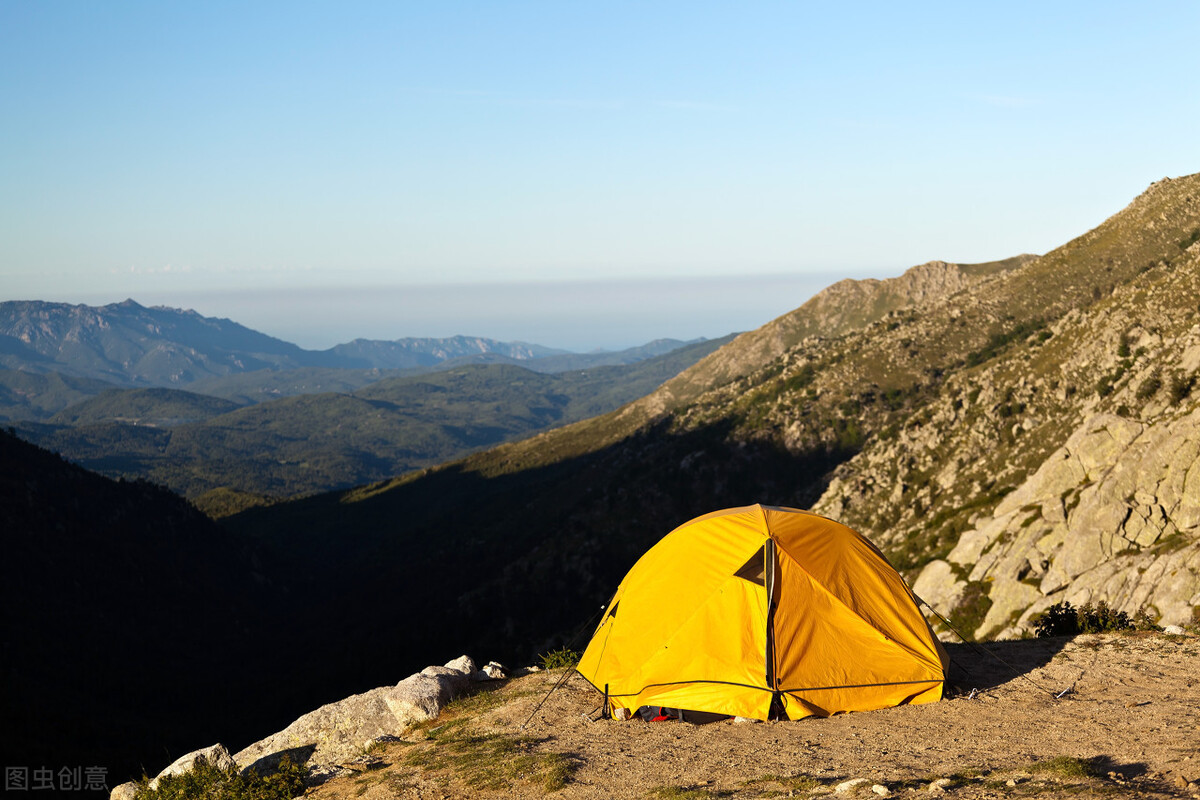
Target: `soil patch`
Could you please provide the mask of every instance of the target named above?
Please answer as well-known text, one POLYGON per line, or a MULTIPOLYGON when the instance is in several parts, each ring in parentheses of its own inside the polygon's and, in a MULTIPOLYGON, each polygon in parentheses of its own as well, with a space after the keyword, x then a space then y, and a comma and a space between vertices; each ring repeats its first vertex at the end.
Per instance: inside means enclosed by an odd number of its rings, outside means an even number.
POLYGON ((311 791, 319 798, 456 798, 460 797, 651 798, 769 797, 834 795, 840 797, 1124 797, 1200 798, 1200 637, 1153 634, 1107 635, 949 646, 954 686, 944 702, 788 722, 742 723, 726 720, 705 724, 596 720, 602 697, 576 675, 552 695, 525 728, 520 727, 561 672, 543 672, 485 687, 478 695, 452 703, 438 720, 410 732, 403 740, 381 745, 346 773, 311 791))

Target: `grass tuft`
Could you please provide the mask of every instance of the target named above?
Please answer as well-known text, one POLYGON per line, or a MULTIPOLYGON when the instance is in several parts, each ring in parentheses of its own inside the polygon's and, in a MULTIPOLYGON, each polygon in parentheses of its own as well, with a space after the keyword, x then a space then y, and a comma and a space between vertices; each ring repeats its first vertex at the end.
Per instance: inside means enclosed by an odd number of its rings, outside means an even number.
POLYGON ((538 785, 548 792, 558 791, 568 784, 579 765, 563 753, 543 753, 536 750, 541 741, 530 737, 512 737, 496 733, 478 734, 466 730, 465 720, 457 720, 425 731, 426 740, 435 746, 406 755, 405 761, 410 766, 433 772, 449 772, 475 790, 510 790, 518 784, 538 785))
POLYGON ((1095 771, 1090 761, 1076 757, 1064 756, 1060 756, 1046 760, 1033 763, 1026 768, 1029 772, 1037 774, 1047 774, 1062 778, 1073 778, 1077 779, 1095 777, 1095 771))

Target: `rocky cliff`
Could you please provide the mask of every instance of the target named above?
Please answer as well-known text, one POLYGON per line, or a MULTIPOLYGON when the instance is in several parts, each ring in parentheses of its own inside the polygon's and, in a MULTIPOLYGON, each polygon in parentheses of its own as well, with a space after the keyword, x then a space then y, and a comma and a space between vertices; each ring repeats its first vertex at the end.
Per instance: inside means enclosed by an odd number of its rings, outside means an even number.
MULTIPOLYGON (((917 593, 956 617, 979 637, 1012 636, 1030 632, 1033 618, 1053 602, 1103 600, 1131 614, 1143 609, 1163 623, 1190 624, 1200 600, 1200 470, 1192 468, 1200 448, 1200 415, 1195 388, 1200 361, 1200 193, 1196 176, 1156 184, 1125 211, 1080 239, 996 283, 1078 282, 1065 268, 1093 284, 1092 294, 1047 323, 1056 310, 1046 302, 1042 316, 992 352, 980 352, 942 380, 919 409, 891 434, 873 436, 860 453, 840 467, 815 509, 870 529, 911 571, 917 593)), ((978 297, 965 297, 940 313, 961 320, 978 297)))

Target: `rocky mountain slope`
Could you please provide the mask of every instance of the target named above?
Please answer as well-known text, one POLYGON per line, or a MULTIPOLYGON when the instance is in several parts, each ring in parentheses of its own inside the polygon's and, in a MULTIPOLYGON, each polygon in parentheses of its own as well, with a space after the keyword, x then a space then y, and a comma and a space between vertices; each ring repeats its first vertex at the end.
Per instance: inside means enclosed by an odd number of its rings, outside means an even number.
MULTIPOLYGON (((430 587, 409 579, 414 563, 453 563, 459 586, 445 589, 461 613, 455 643, 514 655, 555 642, 548 631, 570 631, 606 598, 633 560, 665 532, 700 512, 750 502, 812 507, 865 531, 958 627, 982 636, 1020 633, 1039 609, 1058 599, 1103 599, 1131 612, 1144 608, 1165 623, 1189 622, 1200 599, 1195 574, 1194 478, 1188 465, 1197 395, 1192 389, 1200 271, 1200 175, 1156 183, 1126 208, 1090 232, 1038 259, 1018 259, 938 294, 828 335, 763 348, 766 334, 744 335, 708 358, 709 365, 737 353, 734 368, 671 397, 639 401, 617 412, 488 451, 453 464, 354 491, 234 518, 233 527, 288 548, 300 572, 307 558, 336 563, 362 580, 344 587, 347 603, 368 602, 365 592, 402 604, 430 587), (1054 466, 1082 447, 1083 471, 1054 466), (1101 447, 1100 428, 1115 431, 1121 444, 1101 447)), ((445 633, 419 625, 412 641, 445 646, 445 633)), ((827 314, 830 330, 851 313, 816 312, 811 303, 804 314, 827 314)), ((821 300, 844 296, 852 306, 861 301, 843 288, 821 300)))
POLYGON ((636 406, 659 412, 690 402, 708 390, 746 376, 782 355, 808 337, 833 338, 854 331, 904 308, 930 304, 969 287, 989 277, 1021 266, 1037 258, 1031 254, 998 261, 976 264, 954 264, 936 260, 913 267, 900 276, 889 279, 842 280, 821 291, 797 309, 739 337, 735 343, 715 353, 673 379, 636 406))
POLYGON ((228 320, 204 317, 194 311, 142 306, 131 299, 100 307, 36 301, 9 301, 0 303, 0 366, 34 372, 53 372, 108 381, 122 386, 179 386, 202 377, 261 369, 305 366, 323 358, 321 365, 329 367, 328 358, 306 352, 296 345, 262 334, 228 320))
MULTIPOLYGON (((843 466, 814 508, 870 530, 918 575, 917 593, 956 615, 977 637, 1010 636, 1031 630, 1031 619, 1055 601, 1104 601, 1131 614, 1143 609, 1165 623, 1190 623, 1200 600, 1200 476, 1193 468, 1200 445, 1200 414, 1195 386, 1200 360, 1200 177, 1156 183, 1125 211, 1026 269, 1006 275, 984 291, 948 304, 942 314, 955 321, 983 315, 993 321, 1012 315, 1007 332, 969 355, 963 366, 943 375, 915 413, 887 435, 875 436, 843 466)), ((946 325, 923 314, 906 337, 926 347, 946 325)))

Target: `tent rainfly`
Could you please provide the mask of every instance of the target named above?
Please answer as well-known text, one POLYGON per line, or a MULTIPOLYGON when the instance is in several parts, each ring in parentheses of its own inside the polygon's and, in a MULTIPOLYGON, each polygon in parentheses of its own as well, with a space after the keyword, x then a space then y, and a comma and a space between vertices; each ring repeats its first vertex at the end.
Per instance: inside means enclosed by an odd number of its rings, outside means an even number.
POLYGON ((609 712, 652 705, 762 719, 791 719, 938 701, 942 695, 948 660, 905 581, 866 538, 842 524, 802 510, 756 505, 713 512, 687 522, 667 535, 641 557, 619 585, 576 670, 608 698, 609 712))

